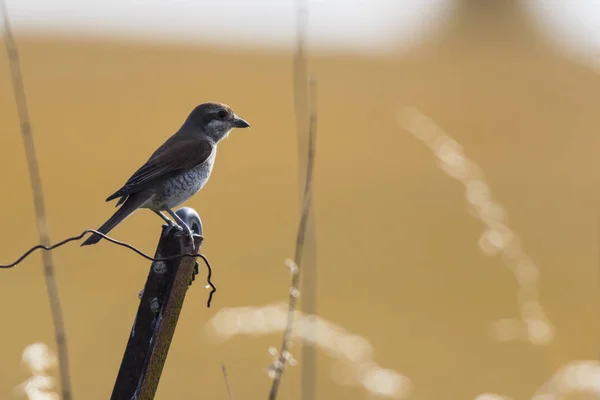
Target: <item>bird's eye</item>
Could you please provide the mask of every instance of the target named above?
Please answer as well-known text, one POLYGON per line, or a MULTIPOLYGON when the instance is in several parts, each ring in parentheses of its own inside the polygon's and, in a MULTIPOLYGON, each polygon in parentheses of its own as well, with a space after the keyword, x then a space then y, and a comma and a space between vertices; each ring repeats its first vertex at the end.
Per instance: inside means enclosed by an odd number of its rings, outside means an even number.
POLYGON ((220 110, 217 114, 217 116, 221 119, 225 119, 228 115, 227 111, 223 110, 220 110))

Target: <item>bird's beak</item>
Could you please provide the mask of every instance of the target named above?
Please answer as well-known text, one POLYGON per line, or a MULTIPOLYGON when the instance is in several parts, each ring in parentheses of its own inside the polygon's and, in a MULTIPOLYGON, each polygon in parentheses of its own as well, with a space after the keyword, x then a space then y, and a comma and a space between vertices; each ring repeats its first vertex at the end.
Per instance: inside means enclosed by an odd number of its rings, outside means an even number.
POLYGON ((249 128, 250 126, 250 124, 243 119, 240 118, 234 115, 232 122, 233 127, 240 128, 249 128))

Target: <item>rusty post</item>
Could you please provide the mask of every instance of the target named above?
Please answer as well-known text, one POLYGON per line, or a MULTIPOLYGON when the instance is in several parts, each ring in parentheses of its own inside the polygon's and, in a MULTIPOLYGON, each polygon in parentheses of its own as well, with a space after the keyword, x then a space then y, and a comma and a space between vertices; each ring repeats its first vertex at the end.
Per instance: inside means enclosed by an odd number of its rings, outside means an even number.
MULTIPOLYGON (((143 291, 138 309, 110 400, 149 400, 154 398, 165 361, 187 290, 191 281, 197 264, 195 258, 184 257, 162 262, 153 262, 143 291)), ((162 258, 185 253, 198 253, 202 242, 202 224, 199 216, 193 209, 185 207, 175 211, 194 232, 195 252, 186 235, 174 235, 175 229, 165 235, 166 224, 163 228, 154 258, 162 258)))

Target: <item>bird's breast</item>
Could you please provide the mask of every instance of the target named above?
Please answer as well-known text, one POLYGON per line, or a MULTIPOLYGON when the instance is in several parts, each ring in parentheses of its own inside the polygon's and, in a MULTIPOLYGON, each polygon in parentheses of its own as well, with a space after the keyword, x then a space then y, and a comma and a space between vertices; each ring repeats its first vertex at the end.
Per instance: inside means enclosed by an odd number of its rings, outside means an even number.
POLYGON ((206 162, 189 170, 174 176, 166 180, 157 188, 156 192, 150 201, 149 208, 156 210, 162 210, 175 207, 186 201, 200 190, 208 181, 214 165, 214 154, 206 162))

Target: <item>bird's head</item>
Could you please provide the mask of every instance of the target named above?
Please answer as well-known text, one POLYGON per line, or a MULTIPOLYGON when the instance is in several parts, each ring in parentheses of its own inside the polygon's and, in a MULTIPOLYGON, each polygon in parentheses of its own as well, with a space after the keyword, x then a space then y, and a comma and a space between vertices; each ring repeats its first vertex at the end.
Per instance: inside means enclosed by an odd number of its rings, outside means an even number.
POLYGON ((237 116, 229 106, 219 103, 209 102, 198 105, 190 114, 184 123, 184 127, 190 128, 195 132, 205 134, 217 142, 226 137, 233 128, 247 128, 251 125, 237 116))

